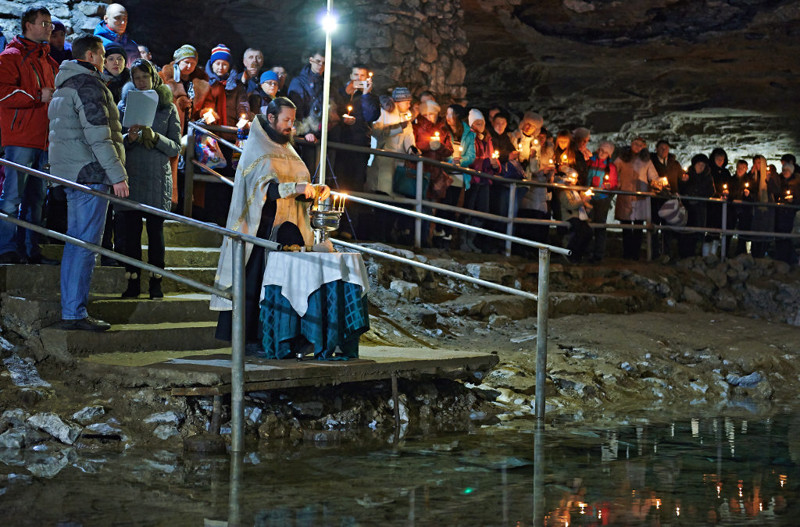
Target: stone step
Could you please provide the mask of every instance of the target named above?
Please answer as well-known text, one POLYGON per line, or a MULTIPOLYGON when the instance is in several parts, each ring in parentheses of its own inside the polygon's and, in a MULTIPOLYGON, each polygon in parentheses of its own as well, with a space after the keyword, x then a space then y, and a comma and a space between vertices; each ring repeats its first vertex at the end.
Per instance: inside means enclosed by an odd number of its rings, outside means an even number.
MULTIPOLYGON (((218 234, 185 225, 175 221, 165 221, 164 226, 165 246, 192 247, 207 247, 220 248, 222 241, 222 236, 218 234)), ((143 228, 142 244, 146 244, 147 241, 146 232, 143 228)))
MULTIPOLYGON (((36 265, 6 265, 0 265, 0 290, 10 295, 28 298, 56 298, 60 290, 60 266, 36 265)), ((119 295, 124 291, 127 285, 124 268, 118 267, 111 267, 97 266, 94 271, 91 286, 91 293, 102 295, 119 295)), ((212 286, 216 272, 216 267, 168 267, 169 270, 212 286)), ((164 279, 162 283, 162 290, 166 293, 199 293, 196 289, 169 279, 164 279)), ((143 291, 147 290, 150 273, 144 273, 142 283, 143 291)))
POLYGON ((71 361, 73 357, 104 353, 115 353, 124 352, 131 353, 158 350, 185 350, 223 348, 231 344, 214 339, 216 323, 211 321, 206 322, 143 324, 114 324, 109 331, 101 332, 79 331, 67 331, 54 326, 42 329, 39 334, 39 338, 32 341, 38 358, 54 357, 58 360, 71 361))
MULTIPOLYGON (((219 257, 220 251, 219 247, 185 247, 167 246, 165 249, 165 263, 167 267, 216 267, 219 257)), ((46 257, 56 259, 60 261, 62 257, 64 246, 60 244, 45 244, 41 246, 42 250, 42 254, 46 257)), ((142 258, 146 262, 148 258, 148 249, 147 245, 143 245, 142 258)))
MULTIPOLYGON (((217 321, 218 314, 209 310, 209 295, 201 294, 171 294, 160 300, 149 300, 146 294, 137 299, 121 299, 118 294, 113 296, 105 295, 97 295, 92 297, 87 308, 91 315, 113 324, 144 324, 168 322, 175 323, 217 321)), ((58 296, 46 299, 33 299, 3 294, 0 298, 0 315, 3 321, 3 326, 26 338, 33 336, 40 330, 57 323, 61 320, 61 306, 58 296)))

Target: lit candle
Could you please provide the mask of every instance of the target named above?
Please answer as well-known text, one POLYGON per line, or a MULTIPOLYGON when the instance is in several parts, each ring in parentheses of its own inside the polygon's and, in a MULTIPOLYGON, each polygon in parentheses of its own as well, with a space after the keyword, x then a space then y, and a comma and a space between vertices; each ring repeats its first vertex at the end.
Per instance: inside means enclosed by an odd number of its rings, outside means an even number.
POLYGON ((604 177, 604 180, 608 181, 610 178, 610 177, 607 173, 604 177))
POLYGON ((500 154, 498 150, 495 150, 492 154, 492 158, 494 159, 498 159, 500 154))
POLYGON ((206 112, 202 114, 203 119, 206 123, 207 124, 212 124, 216 120, 213 114, 213 109, 209 108, 206 112))
POLYGON ((749 188, 749 182, 746 182, 745 184, 745 188, 749 188))
POLYGON ((534 139, 533 142, 534 145, 539 145, 539 143, 538 139, 534 139))
POLYGON ((554 160, 555 159, 551 158, 549 160, 549 165, 554 165, 554 160))
POLYGON ((342 211, 344 210, 345 204, 347 197, 347 195, 342 195, 342 197, 340 205, 342 211))
POLYGON ((566 153, 564 153, 563 155, 562 153, 561 159, 563 163, 566 163, 568 159, 568 157, 566 153))
POLYGON ((353 107, 350 105, 349 104, 347 108, 348 114, 351 112, 352 112, 353 107))
POLYGON ((723 184, 723 189, 725 192, 728 188, 728 185, 727 184, 723 184))
POLYGON ((462 153, 463 151, 463 146, 459 145, 458 148, 459 153, 462 153))
POLYGON ((585 191, 585 196, 590 197, 594 196, 593 195, 593 192, 591 188, 585 191))
POLYGON ((242 129, 240 128, 244 128, 247 124, 248 123, 247 116, 245 113, 240 114, 240 118, 237 123, 237 128, 242 129))
POLYGON ((406 116, 408 120, 411 120, 412 118, 412 114, 409 110, 409 112, 407 112, 406 116))

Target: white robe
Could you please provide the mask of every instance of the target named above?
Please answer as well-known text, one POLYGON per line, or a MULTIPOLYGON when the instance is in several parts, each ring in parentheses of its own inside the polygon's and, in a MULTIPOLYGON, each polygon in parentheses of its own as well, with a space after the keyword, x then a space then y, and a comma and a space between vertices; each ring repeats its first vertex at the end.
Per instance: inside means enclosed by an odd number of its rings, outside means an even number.
MULTIPOLYGON (((309 209, 310 203, 296 200, 295 183, 310 182, 310 174, 302 160, 290 144, 281 145, 271 140, 260 124, 259 118, 252 122, 249 136, 245 143, 237 168, 226 227, 231 230, 255 236, 259 228, 263 207, 266 201, 268 184, 277 182, 280 198, 276 202, 276 213, 273 227, 287 221, 294 223, 300 229, 306 245, 312 245, 314 237, 310 226, 309 209)), ((233 242, 226 236, 223 241, 214 286, 220 289, 230 291, 232 287, 233 253, 233 242)), ((209 309, 216 311, 227 311, 232 309, 231 301, 213 294, 209 309)), ((245 264, 249 259, 253 248, 253 244, 245 244, 245 264)))

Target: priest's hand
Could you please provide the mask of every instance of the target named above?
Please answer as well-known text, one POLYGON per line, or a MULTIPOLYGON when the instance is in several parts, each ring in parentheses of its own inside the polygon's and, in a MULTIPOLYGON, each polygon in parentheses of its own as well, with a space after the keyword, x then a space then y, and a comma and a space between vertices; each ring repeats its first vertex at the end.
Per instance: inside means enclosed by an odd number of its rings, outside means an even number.
POLYGON ((329 199, 331 192, 330 188, 326 185, 320 185, 316 187, 319 195, 319 202, 323 202, 329 199))

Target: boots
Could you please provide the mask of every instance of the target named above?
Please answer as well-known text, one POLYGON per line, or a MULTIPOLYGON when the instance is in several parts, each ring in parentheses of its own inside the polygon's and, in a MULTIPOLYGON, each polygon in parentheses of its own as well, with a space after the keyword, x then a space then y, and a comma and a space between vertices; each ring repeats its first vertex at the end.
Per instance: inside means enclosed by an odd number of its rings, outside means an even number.
POLYGON ((127 289, 122 293, 121 298, 137 298, 140 294, 140 276, 138 272, 126 272, 126 277, 128 281, 127 289))
POLYGON ((164 296, 161 288, 161 284, 162 278, 154 276, 150 278, 149 285, 149 295, 150 299, 160 299, 164 296))

